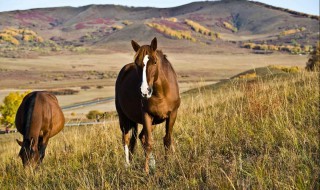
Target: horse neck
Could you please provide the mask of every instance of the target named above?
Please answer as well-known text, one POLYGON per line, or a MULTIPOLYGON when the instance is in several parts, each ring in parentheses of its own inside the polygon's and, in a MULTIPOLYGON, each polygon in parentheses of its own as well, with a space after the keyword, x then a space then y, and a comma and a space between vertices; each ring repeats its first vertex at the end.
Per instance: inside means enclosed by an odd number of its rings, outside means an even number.
POLYGON ((169 74, 168 67, 167 69, 165 64, 161 62, 162 63, 158 64, 158 79, 154 82, 154 86, 156 89, 156 91, 157 95, 161 96, 165 96, 169 91, 170 90, 169 86, 169 82, 170 82, 167 75, 169 74))

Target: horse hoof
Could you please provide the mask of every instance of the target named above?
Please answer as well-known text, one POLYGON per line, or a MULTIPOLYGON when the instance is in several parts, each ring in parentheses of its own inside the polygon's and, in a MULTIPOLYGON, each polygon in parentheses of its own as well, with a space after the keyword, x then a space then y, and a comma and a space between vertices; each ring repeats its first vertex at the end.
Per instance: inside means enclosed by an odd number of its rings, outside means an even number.
POLYGON ((156 166, 156 164, 154 156, 151 154, 149 160, 149 166, 150 170, 155 170, 156 166))
POLYGON ((125 165, 124 163, 126 170, 128 167, 129 169, 131 165, 129 164, 131 163, 125 162, 125 165))

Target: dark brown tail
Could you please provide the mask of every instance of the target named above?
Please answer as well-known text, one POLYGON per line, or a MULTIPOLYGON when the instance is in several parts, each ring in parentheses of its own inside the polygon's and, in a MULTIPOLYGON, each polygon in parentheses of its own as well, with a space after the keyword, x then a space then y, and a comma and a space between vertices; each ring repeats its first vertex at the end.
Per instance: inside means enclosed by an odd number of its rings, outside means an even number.
POLYGON ((32 117, 33 112, 36 98, 37 94, 37 92, 32 92, 32 95, 27 99, 25 103, 25 107, 23 123, 23 133, 24 137, 27 137, 30 130, 32 117))

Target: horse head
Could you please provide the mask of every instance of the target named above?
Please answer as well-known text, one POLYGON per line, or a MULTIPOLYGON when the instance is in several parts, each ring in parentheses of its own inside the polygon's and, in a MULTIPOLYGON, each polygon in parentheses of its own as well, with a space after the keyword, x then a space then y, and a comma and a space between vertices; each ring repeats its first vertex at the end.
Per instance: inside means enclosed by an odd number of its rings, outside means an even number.
POLYGON ((138 68, 138 72, 141 77, 141 84, 140 88, 142 97, 145 98, 149 98, 152 96, 153 90, 153 86, 154 82, 158 79, 158 67, 159 63, 156 50, 157 50, 157 39, 155 38, 151 41, 151 45, 145 45, 141 46, 136 42, 133 40, 131 41, 133 49, 134 49, 136 53, 134 57, 134 62, 138 68))
POLYGON ((17 142, 21 147, 19 154, 19 156, 22 160, 23 165, 24 167, 28 166, 35 167, 39 164, 40 160, 40 154, 37 146, 34 139, 32 138, 30 139, 24 138, 23 142, 22 142, 17 139, 17 142))

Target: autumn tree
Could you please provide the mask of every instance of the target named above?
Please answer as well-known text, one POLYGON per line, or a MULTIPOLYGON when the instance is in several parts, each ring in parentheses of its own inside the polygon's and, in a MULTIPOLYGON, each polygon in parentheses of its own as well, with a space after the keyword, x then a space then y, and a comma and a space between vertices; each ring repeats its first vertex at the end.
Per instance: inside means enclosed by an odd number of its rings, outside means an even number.
POLYGON ((3 101, 3 105, 0 105, 0 114, 1 112, 0 122, 5 125, 9 127, 15 126, 14 125, 16 113, 23 99, 29 92, 25 92, 20 94, 19 92, 11 92, 10 94, 5 97, 3 101))

